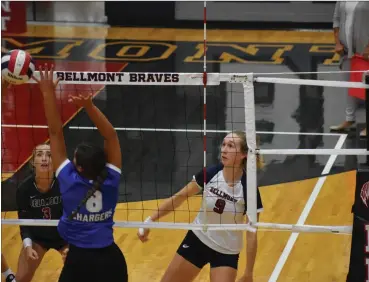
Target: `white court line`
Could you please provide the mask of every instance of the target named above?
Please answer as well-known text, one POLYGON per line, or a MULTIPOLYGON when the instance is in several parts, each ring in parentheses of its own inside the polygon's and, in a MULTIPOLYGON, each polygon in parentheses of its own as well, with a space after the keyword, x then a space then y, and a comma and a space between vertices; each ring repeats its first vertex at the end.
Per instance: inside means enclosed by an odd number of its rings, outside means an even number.
MULTIPOLYGON (((132 131, 155 132, 181 132, 196 133, 200 133, 204 131, 200 129, 188 129, 182 128, 184 129, 166 128, 135 128, 119 127, 115 127, 115 130, 120 131, 132 131)), ((257 134, 264 134, 287 135, 301 135, 324 136, 341 136, 344 134, 338 133, 325 133, 303 132, 295 132, 273 131, 256 131, 257 134)), ((2 124, 1 126, 5 128, 25 128, 44 129, 49 127, 45 125, 37 125, 15 124, 2 124)), ((82 126, 70 126, 67 128, 74 130, 96 130, 96 127, 82 126)), ((207 128, 206 132, 211 133, 227 133, 233 130, 208 130, 207 128)))
MULTIPOLYGON (((276 282, 279 276, 296 241, 300 233, 292 233, 278 261, 274 269, 268 282, 276 282)), ((327 176, 319 178, 300 216, 297 223, 299 225, 303 225, 305 222, 318 196, 322 188, 327 176)), ((328 160, 321 174, 325 175, 329 173, 338 155, 331 155, 328 160)), ((347 134, 342 134, 339 139, 334 149, 341 149, 347 137, 347 134)))

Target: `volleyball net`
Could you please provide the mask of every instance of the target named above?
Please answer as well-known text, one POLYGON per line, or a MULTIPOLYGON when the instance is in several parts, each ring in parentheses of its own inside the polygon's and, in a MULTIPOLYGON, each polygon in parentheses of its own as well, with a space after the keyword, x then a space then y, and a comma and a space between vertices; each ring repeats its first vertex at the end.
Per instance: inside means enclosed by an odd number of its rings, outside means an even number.
MULTIPOLYGON (((117 72, 74 72, 56 71, 54 76, 60 78, 57 94, 65 128, 66 144, 69 149, 83 140, 99 142, 97 130, 80 109, 70 109, 66 102, 68 95, 87 92, 95 95, 95 103, 107 116, 117 131, 122 144, 123 164, 119 202, 115 219, 115 227, 134 228, 191 229, 224 230, 245 230, 254 231, 258 229, 300 232, 317 232, 351 234, 352 226, 306 225, 303 221, 296 224, 286 224, 278 222, 265 222, 257 220, 257 201, 258 173, 256 161, 258 155, 274 158, 281 156, 322 156, 326 158, 333 156, 369 156, 368 148, 341 149, 342 145, 331 149, 321 149, 271 148, 258 144, 256 136, 266 137, 279 132, 273 132, 273 128, 263 131, 256 131, 256 115, 255 100, 263 101, 264 90, 258 93, 259 88, 267 85, 306 86, 332 88, 356 88, 369 89, 369 85, 363 74, 363 82, 344 82, 337 80, 301 79, 269 76, 253 73, 139 73, 117 72), (226 134, 236 130, 242 130, 246 132, 248 150, 247 157, 247 209, 248 223, 221 224, 223 223, 200 225, 194 224, 193 220, 203 203, 203 195, 190 196, 181 207, 174 211, 169 219, 152 223, 144 222, 145 218, 155 211, 163 200, 173 195, 190 181, 195 173, 219 161, 220 145, 226 134)), ((9 155, 21 156, 28 154, 20 141, 4 143, 4 131, 13 129, 13 140, 25 138, 34 148, 39 142, 39 130, 44 130, 43 134, 47 133, 47 126, 39 123, 44 119, 31 118, 31 123, 20 122, 21 118, 13 117, 13 123, 2 124, 3 150, 2 168, 9 166, 9 155), (19 135, 22 130, 27 130, 25 137, 19 135)), ((39 220, 10 218, 4 217, 1 224, 57 226, 58 220, 39 220)), ((42 107, 40 99, 36 98, 34 80, 26 85, 30 99, 36 99, 35 103, 42 107)), ((15 93, 13 103, 13 107, 31 102, 15 93)), ((19 163, 25 165, 29 159, 23 158, 19 163)), ((263 199, 264 207, 268 205, 268 199, 263 199)), ((39 73, 35 72, 35 77, 39 78, 39 73)), ((342 138, 338 141, 342 143, 346 140, 342 138)), ((205 215, 213 211, 205 210, 205 215)), ((7 181, 14 182, 11 176, 7 181)))

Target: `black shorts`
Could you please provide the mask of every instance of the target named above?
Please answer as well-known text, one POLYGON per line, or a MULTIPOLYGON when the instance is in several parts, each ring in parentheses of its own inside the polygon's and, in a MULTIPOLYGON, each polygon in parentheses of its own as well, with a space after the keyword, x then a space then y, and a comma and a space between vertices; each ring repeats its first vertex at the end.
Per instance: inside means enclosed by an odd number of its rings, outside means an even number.
POLYGON ((54 241, 43 240, 41 239, 35 238, 31 240, 36 243, 46 250, 47 251, 50 249, 56 249, 54 250, 59 251, 61 250, 69 244, 65 241, 61 239, 62 240, 54 241))
POLYGON ((200 239, 190 230, 185 237, 177 251, 178 254, 196 266, 201 269, 209 262, 211 268, 226 266, 231 267, 237 270, 238 266, 239 254, 223 254, 216 251, 210 248, 200 241, 200 239))
POLYGON ((59 282, 80 282, 84 281, 89 282, 127 282, 128 280, 127 265, 123 254, 117 245, 114 243, 106 248, 92 249, 79 248, 73 245, 69 245, 69 251, 67 255, 63 269, 59 278, 59 282))

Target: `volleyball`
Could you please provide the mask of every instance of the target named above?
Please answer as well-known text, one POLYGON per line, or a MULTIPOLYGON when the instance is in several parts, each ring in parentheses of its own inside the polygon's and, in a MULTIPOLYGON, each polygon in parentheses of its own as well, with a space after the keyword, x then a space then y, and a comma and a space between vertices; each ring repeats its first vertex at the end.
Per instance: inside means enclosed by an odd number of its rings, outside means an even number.
POLYGON ((1 61, 2 73, 2 77, 7 81, 12 84, 16 84, 17 85, 26 83, 32 76, 32 75, 35 70, 35 65, 30 54, 23 50, 16 49, 11 51, 2 57, 1 61))

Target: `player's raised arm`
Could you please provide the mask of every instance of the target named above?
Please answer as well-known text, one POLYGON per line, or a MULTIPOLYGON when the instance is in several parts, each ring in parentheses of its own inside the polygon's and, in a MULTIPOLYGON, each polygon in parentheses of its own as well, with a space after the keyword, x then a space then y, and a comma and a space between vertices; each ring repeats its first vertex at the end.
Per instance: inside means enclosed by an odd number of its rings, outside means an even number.
POLYGON ((112 164, 120 169, 122 165, 121 162, 121 150, 119 140, 116 132, 112 125, 102 112, 93 104, 92 99, 92 95, 85 96, 81 95, 76 96, 70 96, 69 99, 74 102, 77 106, 84 107, 88 115, 91 120, 95 125, 104 139, 104 148, 108 163, 112 164))
POLYGON ((66 149, 63 132, 63 127, 59 112, 57 107, 55 94, 55 90, 58 80, 55 83, 53 80, 53 65, 49 71, 48 67, 45 63, 45 69, 43 72, 42 67, 39 67, 40 75, 40 80, 34 78, 38 83, 43 96, 43 100, 45 113, 48 126, 52 158, 53 160, 54 169, 57 169, 63 162, 67 158, 66 149))

